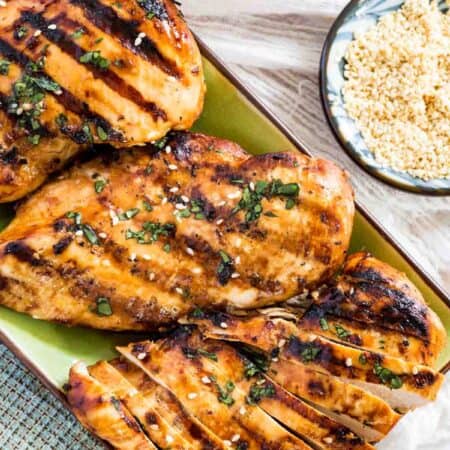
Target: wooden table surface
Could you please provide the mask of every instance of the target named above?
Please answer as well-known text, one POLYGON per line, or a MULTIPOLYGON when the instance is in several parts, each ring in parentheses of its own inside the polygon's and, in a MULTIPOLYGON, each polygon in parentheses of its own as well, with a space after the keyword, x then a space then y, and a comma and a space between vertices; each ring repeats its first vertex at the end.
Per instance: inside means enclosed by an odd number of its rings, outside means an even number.
POLYGON ((336 17, 346 4, 347 0, 183 0, 183 9, 192 29, 218 54, 233 71, 294 133, 313 153, 333 160, 349 171, 359 201, 377 217, 407 251, 418 260, 426 271, 450 293, 450 197, 432 197, 404 192, 389 186, 369 175, 350 159, 333 137, 321 108, 318 84, 318 68, 321 49, 328 30, 336 17))

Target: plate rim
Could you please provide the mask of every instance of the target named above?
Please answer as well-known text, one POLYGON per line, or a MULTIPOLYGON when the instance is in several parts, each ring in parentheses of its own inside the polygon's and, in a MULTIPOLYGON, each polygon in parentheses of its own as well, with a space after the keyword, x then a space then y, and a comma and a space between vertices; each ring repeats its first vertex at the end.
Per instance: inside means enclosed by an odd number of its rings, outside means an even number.
POLYGON ((330 104, 327 99, 327 88, 328 72, 327 67, 330 55, 331 48, 338 31, 354 8, 360 6, 361 0, 350 0, 334 21, 326 36, 322 49, 319 62, 319 80, 320 100, 325 117, 330 128, 336 140, 340 146, 354 162, 356 162, 365 172, 391 186, 411 193, 436 197, 450 196, 450 187, 436 188, 424 186, 416 186, 412 184, 395 180, 388 175, 369 164, 347 143, 344 137, 341 133, 332 113, 330 104))
MULTIPOLYGON (((244 84, 226 65, 217 55, 197 34, 193 33, 203 57, 216 67, 219 72, 232 83, 235 88, 264 116, 283 133, 286 137, 297 150, 311 157, 312 155, 303 142, 297 137, 293 133, 283 122, 274 115, 261 99, 251 92, 244 84)), ((439 297, 450 312, 450 299, 441 285, 433 279, 427 272, 382 226, 370 212, 355 199, 355 205, 356 209, 362 216, 405 260, 424 281, 431 290, 439 297)), ((13 340, 9 338, 5 332, 0 329, 0 342, 4 344, 32 374, 36 376, 50 392, 52 392, 73 415, 73 413, 62 390, 50 381, 36 364, 32 360, 25 356, 13 340)), ((450 359, 440 371, 445 374, 450 369, 450 359)), ((95 438, 106 448, 112 448, 100 440, 96 435, 95 438)))

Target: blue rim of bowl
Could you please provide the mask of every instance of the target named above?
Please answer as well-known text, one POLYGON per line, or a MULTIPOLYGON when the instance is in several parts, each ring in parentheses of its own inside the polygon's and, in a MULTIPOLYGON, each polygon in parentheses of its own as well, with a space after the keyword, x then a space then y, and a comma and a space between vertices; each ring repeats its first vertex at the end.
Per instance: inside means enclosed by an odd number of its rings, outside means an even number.
MULTIPOLYGON (((366 0, 351 0, 338 16, 329 31, 325 40, 322 50, 319 67, 319 74, 320 96, 323 109, 328 123, 335 137, 341 146, 351 158, 367 172, 373 176, 390 185, 400 189, 419 194, 424 194, 438 196, 450 195, 450 179, 437 179, 426 181, 414 177, 404 172, 396 171, 391 168, 384 168, 376 167, 362 156, 347 139, 342 133, 335 116, 332 111, 330 103, 328 99, 328 67, 331 49, 339 31, 349 17, 355 14, 356 11, 368 1, 366 0), (437 182, 441 185, 438 186, 432 184, 437 182)), ((359 134, 359 139, 363 139, 359 134)))

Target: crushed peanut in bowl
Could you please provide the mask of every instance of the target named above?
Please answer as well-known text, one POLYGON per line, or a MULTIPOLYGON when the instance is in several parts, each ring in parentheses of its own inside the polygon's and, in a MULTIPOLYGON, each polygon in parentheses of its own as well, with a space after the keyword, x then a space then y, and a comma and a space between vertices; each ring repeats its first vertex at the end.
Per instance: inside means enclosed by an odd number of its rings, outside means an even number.
POLYGON ((347 113, 356 123, 369 149, 380 164, 425 180, 440 178, 450 178, 450 13, 445 14, 439 10, 435 1, 423 0, 407 0, 399 10, 382 17, 377 24, 368 31, 356 36, 347 49, 344 76, 343 96, 347 113))

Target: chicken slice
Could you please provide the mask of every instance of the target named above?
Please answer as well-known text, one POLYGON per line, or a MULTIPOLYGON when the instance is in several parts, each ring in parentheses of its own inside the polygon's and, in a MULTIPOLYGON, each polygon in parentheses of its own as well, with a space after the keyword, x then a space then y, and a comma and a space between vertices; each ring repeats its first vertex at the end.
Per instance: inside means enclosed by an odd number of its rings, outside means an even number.
POLYGON ((438 317, 426 304, 420 293, 405 275, 366 253, 357 253, 350 256, 344 265, 342 273, 335 282, 319 291, 311 306, 302 317, 298 324, 301 329, 310 331, 336 341, 384 354, 404 359, 412 363, 433 366, 446 343, 446 332, 438 317))
POLYGON ((86 366, 80 362, 73 365, 70 371, 67 397, 74 413, 84 426, 103 439, 109 442, 115 447, 124 450, 145 450, 158 448, 146 437, 139 424, 120 400, 114 396, 100 383, 90 376, 86 366))
POLYGON ((59 168, 84 146, 93 143, 108 143, 120 147, 145 144, 160 138, 171 129, 188 129, 202 111, 205 89, 200 52, 176 5, 171 0, 159 0, 148 2, 100 0, 10 0, 0 11, 0 57, 2 64, 0 74, 0 92, 2 128, 0 132, 1 161, 0 174, 0 202, 9 201, 19 198, 39 185, 49 173, 59 168))
POLYGON ((196 416, 199 420, 230 445, 251 450, 264 448, 270 450, 293 449, 291 450, 311 449, 308 445, 282 427, 255 404, 249 404, 246 399, 246 393, 237 388, 227 374, 220 369, 207 364, 208 358, 215 358, 202 349, 195 349, 205 356, 196 359, 190 352, 188 333, 181 331, 176 337, 153 343, 140 343, 118 348, 120 353, 143 370, 157 382, 169 388, 177 397, 186 409, 196 416))
POLYGON ((169 446, 172 450, 202 450, 206 448, 213 450, 226 449, 225 445, 218 437, 214 435, 185 410, 172 393, 153 381, 141 370, 124 360, 117 359, 110 362, 101 361, 88 368, 90 375, 107 388, 114 396, 120 400, 136 418, 151 440, 160 448, 165 448, 169 446))
POLYGON ((168 325, 197 306, 252 308, 283 301, 307 288, 319 285, 335 273, 343 262, 350 237, 354 210, 352 190, 344 173, 330 162, 289 152, 250 156, 234 143, 202 135, 178 132, 171 134, 160 151, 154 147, 119 152, 111 156, 112 160, 99 158, 75 168, 59 179, 45 186, 18 209, 16 218, 0 235, 0 303, 40 319, 57 321, 70 325, 86 325, 97 328, 120 330, 149 330, 168 325))

